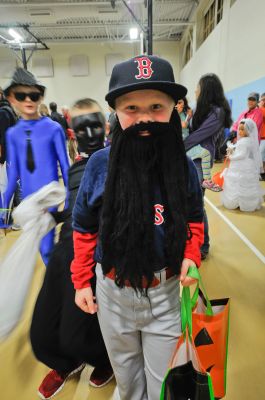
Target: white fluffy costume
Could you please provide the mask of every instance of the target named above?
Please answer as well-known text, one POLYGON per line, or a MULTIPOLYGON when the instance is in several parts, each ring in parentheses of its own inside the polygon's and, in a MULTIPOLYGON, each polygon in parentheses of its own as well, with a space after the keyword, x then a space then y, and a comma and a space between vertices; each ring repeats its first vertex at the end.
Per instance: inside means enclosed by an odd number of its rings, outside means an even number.
POLYGON ((230 162, 230 166, 224 172, 224 185, 221 197, 222 204, 229 209, 235 209, 239 207, 241 211, 246 211, 250 212, 261 208, 263 200, 263 192, 259 182, 259 178, 262 167, 262 161, 260 155, 259 148, 257 127, 254 121, 250 119, 243 119, 241 122, 243 123, 248 135, 247 137, 239 137, 239 133, 235 151, 229 156, 230 162))

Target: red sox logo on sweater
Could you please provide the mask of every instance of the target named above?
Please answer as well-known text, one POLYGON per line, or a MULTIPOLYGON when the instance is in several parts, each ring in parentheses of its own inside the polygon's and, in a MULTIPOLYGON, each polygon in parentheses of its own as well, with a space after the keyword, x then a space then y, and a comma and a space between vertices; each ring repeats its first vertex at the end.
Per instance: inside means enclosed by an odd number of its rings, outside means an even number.
POLYGON ((155 204, 154 206, 155 210, 155 225, 160 225, 164 222, 164 218, 162 214, 164 211, 164 206, 159 204, 155 204))
POLYGON ((153 71, 151 67, 152 63, 150 59, 147 57, 139 57, 134 60, 134 62, 138 63, 137 69, 138 67, 139 74, 134 76, 137 79, 149 79, 152 75, 154 71, 153 71))

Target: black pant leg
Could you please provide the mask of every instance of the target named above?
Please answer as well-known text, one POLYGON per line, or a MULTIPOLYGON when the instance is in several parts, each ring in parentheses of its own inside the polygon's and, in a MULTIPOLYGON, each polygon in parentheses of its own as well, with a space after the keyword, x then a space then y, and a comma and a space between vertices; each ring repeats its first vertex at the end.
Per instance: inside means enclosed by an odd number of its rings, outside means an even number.
MULTIPOLYGON (((109 360, 98 322, 97 314, 90 315, 85 313, 77 307, 74 300, 75 296, 75 291, 71 280, 70 265, 73 258, 73 245, 72 238, 69 237, 56 244, 47 268, 43 284, 37 300, 33 315, 31 330, 31 341, 33 350, 37 358, 42 362, 51 368, 61 371, 69 371, 75 369, 77 365, 83 362, 87 363, 93 366, 109 366, 109 360)), ((92 281, 92 287, 95 291, 95 277, 92 281)))
POLYGON ((61 347, 60 332, 61 319, 64 297, 63 299, 64 279, 63 268, 69 267, 61 264, 61 253, 62 249, 60 244, 56 244, 50 258, 46 271, 42 287, 38 296, 34 310, 32 320, 30 331, 30 338, 33 351, 37 359, 52 369, 60 371, 70 371, 76 367, 76 360, 71 358, 68 354, 65 354, 61 347))
MULTIPOLYGON (((84 362, 95 367, 105 366, 109 366, 109 360, 99 325, 97 314, 87 314, 77 307, 74 301, 75 293, 69 271, 66 271, 66 281, 64 295, 64 301, 62 315, 62 321, 60 329, 61 344, 65 352, 71 356, 77 358, 80 362, 84 362)), ((92 282, 92 289, 95 290, 95 277, 92 282)))

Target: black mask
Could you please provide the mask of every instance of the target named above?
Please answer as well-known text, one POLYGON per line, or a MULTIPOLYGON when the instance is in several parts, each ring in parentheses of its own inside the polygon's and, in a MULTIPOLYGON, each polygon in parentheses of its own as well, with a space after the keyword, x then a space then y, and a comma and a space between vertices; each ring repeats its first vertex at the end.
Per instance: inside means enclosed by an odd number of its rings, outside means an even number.
POLYGON ((105 131, 105 121, 103 115, 99 112, 94 113, 89 113, 72 118, 72 127, 75 133, 76 138, 78 143, 78 150, 80 154, 82 152, 87 153, 91 153, 91 151, 95 151, 102 148, 104 143, 105 131))

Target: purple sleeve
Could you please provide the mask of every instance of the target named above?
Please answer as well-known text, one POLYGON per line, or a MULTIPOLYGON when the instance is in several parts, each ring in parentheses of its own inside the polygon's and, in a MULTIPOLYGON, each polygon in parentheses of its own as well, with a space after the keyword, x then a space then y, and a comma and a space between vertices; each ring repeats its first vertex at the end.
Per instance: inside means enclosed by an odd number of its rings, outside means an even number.
POLYGON ((191 133, 184 141, 185 149, 186 151, 190 149, 196 145, 201 144, 204 140, 209 138, 213 136, 215 134, 221 129, 223 125, 223 121, 220 117, 221 110, 220 109, 216 109, 210 113, 206 119, 199 128, 191 133))
POLYGON ((65 187, 67 187, 68 180, 68 176, 69 162, 66 149, 65 135, 63 129, 59 126, 58 128, 54 134, 54 143, 57 155, 57 156, 60 166, 65 187))

